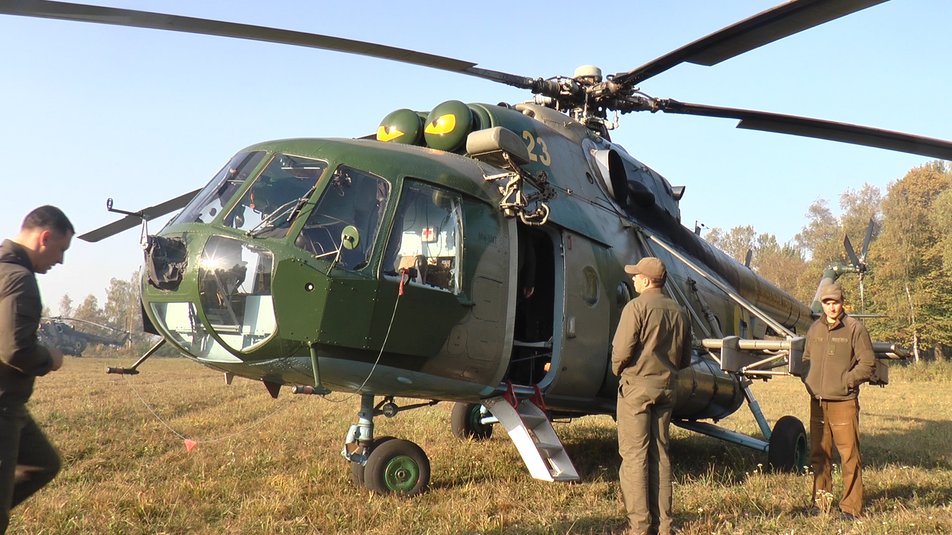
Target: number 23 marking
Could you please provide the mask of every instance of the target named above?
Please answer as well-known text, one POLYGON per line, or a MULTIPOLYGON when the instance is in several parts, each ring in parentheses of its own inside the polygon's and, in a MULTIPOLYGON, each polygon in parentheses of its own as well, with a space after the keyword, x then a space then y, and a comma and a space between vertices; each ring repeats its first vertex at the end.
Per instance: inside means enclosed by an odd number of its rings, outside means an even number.
POLYGON ((529 155, 529 159, 534 162, 537 161, 546 166, 551 166, 551 157, 548 151, 547 145, 543 138, 534 136, 533 134, 528 131, 523 131, 522 136, 527 141, 527 148, 529 155), (535 153, 537 144, 540 154, 535 153))

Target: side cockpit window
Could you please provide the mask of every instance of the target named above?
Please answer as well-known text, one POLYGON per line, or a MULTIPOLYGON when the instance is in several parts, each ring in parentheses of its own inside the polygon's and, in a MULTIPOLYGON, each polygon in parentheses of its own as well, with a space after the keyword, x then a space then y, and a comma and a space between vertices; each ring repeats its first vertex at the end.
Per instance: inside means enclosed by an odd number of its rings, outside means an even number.
POLYGON ((455 292, 460 290, 461 235, 462 231, 461 202, 459 194, 442 188, 407 180, 404 186, 383 261, 383 274, 397 277, 402 272, 407 273, 411 282, 455 292))
POLYGON ((332 174, 317 204, 311 212, 301 232, 295 240, 295 244, 318 258, 337 260, 336 265, 348 269, 360 270, 369 263, 389 194, 389 184, 383 179, 366 172, 346 166, 340 166, 332 174))

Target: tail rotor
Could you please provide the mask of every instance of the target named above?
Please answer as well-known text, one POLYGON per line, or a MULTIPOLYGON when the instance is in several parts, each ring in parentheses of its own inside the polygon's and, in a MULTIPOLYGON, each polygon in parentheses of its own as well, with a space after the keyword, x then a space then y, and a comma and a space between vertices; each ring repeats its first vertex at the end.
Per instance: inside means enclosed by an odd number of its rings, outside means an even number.
POLYGON ((851 265, 852 270, 859 274, 859 286, 861 307, 864 312, 865 310, 864 277, 868 269, 867 258, 869 246, 875 231, 875 221, 871 218, 863 241, 860 255, 858 257, 847 234, 844 238, 844 247, 851 265))

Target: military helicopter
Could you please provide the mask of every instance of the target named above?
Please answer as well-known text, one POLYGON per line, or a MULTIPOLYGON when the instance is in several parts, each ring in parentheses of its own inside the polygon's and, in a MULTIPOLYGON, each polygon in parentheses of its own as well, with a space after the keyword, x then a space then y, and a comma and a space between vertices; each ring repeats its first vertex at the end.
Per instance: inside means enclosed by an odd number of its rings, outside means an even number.
MULTIPOLYGON (((493 81, 530 91, 533 99, 519 104, 483 104, 448 100, 429 110, 398 109, 384 117, 373 134, 359 139, 294 139, 259 143, 238 151, 205 187, 137 212, 108 208, 126 217, 79 237, 93 242, 141 224, 146 259, 141 291, 146 328, 193 360, 226 374, 260 380, 274 397, 285 384, 302 394, 357 393, 361 400, 356 420, 345 436, 342 454, 350 463, 354 482, 380 493, 416 494, 428 488, 431 467, 424 451, 413 442, 376 434, 374 419, 442 401, 455 402, 451 424, 456 435, 484 439, 496 423, 506 428, 534 478, 575 481, 579 477, 550 420, 614 412, 617 384, 608 367, 611 337, 622 308, 634 295, 623 266, 647 255, 658 256, 670 267, 666 292, 689 310, 695 339, 693 364, 680 374, 676 425, 767 453, 770 464, 783 470, 803 467, 807 448, 803 423, 786 415, 771 428, 749 388, 751 380, 802 373, 803 335, 813 318, 812 310, 707 243, 682 223, 679 202, 685 192, 611 141, 611 114, 644 111, 739 119, 741 127, 833 140, 952 160, 952 142, 823 120, 648 97, 636 85, 684 62, 709 65, 882 1, 792 1, 741 21, 632 70, 605 77, 597 67, 580 67, 573 76, 529 77, 480 68, 473 63, 366 42, 242 24, 87 5, 27 0, 0 4, 0 13, 188 32, 320 48, 410 63, 493 81), (750 437, 715 424, 747 404, 764 437, 750 437), (147 231, 147 221, 180 209, 180 213, 154 235, 147 231), (397 398, 422 400, 399 406, 397 398)), ((891 359, 902 352, 890 344, 876 344, 877 356, 891 359)), ((133 374, 158 345, 131 367, 115 371, 133 374)))
POLYGON ((80 357, 89 345, 101 345, 115 347, 121 347, 129 338, 129 334, 107 326, 74 318, 52 317, 42 319, 37 333, 40 343, 52 347, 58 348, 65 354, 80 357), (78 329, 72 324, 75 322, 89 324, 100 329, 106 329, 119 332, 121 336, 106 336, 78 329))

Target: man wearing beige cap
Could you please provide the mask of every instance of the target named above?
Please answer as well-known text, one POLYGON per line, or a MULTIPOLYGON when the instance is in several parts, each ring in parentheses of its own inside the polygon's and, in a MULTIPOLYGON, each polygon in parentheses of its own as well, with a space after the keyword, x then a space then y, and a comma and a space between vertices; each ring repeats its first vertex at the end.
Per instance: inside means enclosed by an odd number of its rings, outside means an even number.
POLYGON ((638 298, 629 302, 623 309, 613 341, 612 358, 612 372, 620 378, 616 410, 617 416, 619 451, 622 458, 619 478, 631 534, 654 533, 665 535, 672 532, 672 484, 668 452, 670 423, 678 371, 690 365, 691 331, 687 314, 678 304, 661 292, 667 276, 663 262, 656 257, 644 257, 637 264, 625 266, 626 273, 632 275, 638 298))
POLYGON ((838 282, 822 285, 818 294, 824 314, 808 330, 803 360, 811 365, 804 381, 811 398, 811 416, 810 427, 812 468, 814 473, 813 504, 816 511, 825 510, 832 499, 832 449, 835 444, 842 462, 843 496, 839 504, 842 518, 851 520, 860 515, 863 508, 863 486, 859 445, 859 406, 858 397, 860 384, 870 380, 875 370, 875 356, 869 334, 862 322, 847 315, 843 308, 843 292, 838 282))

